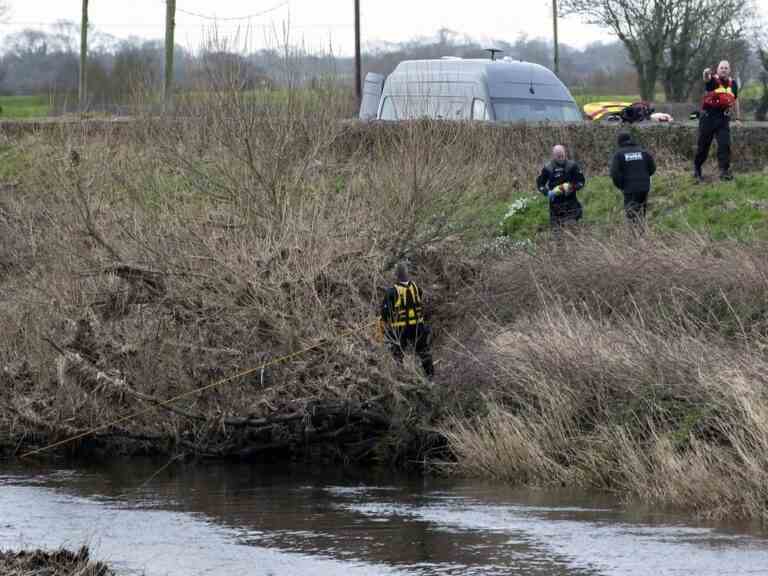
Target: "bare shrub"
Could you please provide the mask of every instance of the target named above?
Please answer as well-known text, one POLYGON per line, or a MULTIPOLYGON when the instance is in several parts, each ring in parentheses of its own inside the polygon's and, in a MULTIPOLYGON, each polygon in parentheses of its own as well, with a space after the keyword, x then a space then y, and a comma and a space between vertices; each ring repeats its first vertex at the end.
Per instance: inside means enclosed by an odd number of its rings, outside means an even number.
POLYGON ((489 337, 498 381, 487 392, 487 413, 470 420, 455 416, 447 430, 450 446, 457 455, 457 466, 463 473, 504 478, 514 482, 578 485, 604 488, 655 503, 691 509, 706 515, 753 517, 766 515, 765 500, 768 469, 764 448, 768 439, 768 395, 766 391, 766 368, 763 358, 720 339, 656 334, 627 318, 619 328, 558 309, 552 315, 538 315, 489 337))
POLYGON ((764 447, 768 437, 765 350, 765 259, 759 246, 714 244, 701 238, 619 238, 611 240, 582 237, 576 246, 514 257, 495 266, 471 307, 487 312, 480 333, 464 346, 454 346, 457 366, 469 366, 453 376, 453 386, 469 377, 482 385, 485 403, 474 416, 461 411, 447 421, 444 429, 457 461, 447 467, 467 474, 498 477, 517 483, 578 485, 597 487, 658 504, 672 505, 715 516, 766 517, 765 497, 768 468, 764 447))
POLYGON ((19 340, 4 346, 9 379, 21 386, 23 366, 29 366, 34 389, 13 399, 0 419, 12 439, 25 427, 55 437, 110 423, 136 411, 136 417, 96 434, 111 450, 120 448, 115 437, 213 455, 253 455, 264 449, 303 450, 304 446, 323 445, 349 457, 403 458, 409 452, 435 449, 434 427, 447 401, 408 363, 401 368, 372 339, 374 321, 392 259, 406 252, 413 260, 419 278, 437 303, 460 283, 453 272, 466 269, 459 238, 474 226, 465 202, 472 199, 474 212, 493 199, 473 186, 487 160, 471 161, 462 149, 426 164, 415 189, 398 184, 398 170, 416 149, 426 156, 428 136, 442 127, 416 126, 411 144, 381 159, 339 161, 332 146, 338 132, 333 87, 310 93, 242 92, 225 83, 213 86, 203 99, 180 102, 173 117, 143 119, 141 126, 127 136, 118 127, 98 134, 63 132, 35 145, 34 169, 25 174, 19 197, 30 212, 44 215, 44 225, 34 225, 44 247, 31 264, 40 297, 32 304, 23 300, 27 282, 19 277, 0 320, 5 328, 26 319, 28 326, 19 340), (458 174, 449 168, 459 157, 470 164, 458 174), (383 186, 370 186, 372 170, 386 180, 383 186), (181 397, 173 406, 160 407, 162 400, 181 397), (211 385, 230 376, 233 381, 219 387, 211 385))
POLYGON ((640 237, 620 229, 596 236, 582 235, 559 244, 547 245, 536 251, 518 251, 488 268, 482 281, 487 288, 476 305, 492 311, 494 317, 502 321, 559 303, 595 318, 630 317, 648 327, 658 323, 664 330, 676 326, 683 331, 714 330, 744 339, 753 333, 764 334, 768 317, 766 293, 768 274, 768 261, 763 257, 764 247, 758 241, 746 246, 735 242, 714 242, 696 234, 661 236, 652 234, 640 237))

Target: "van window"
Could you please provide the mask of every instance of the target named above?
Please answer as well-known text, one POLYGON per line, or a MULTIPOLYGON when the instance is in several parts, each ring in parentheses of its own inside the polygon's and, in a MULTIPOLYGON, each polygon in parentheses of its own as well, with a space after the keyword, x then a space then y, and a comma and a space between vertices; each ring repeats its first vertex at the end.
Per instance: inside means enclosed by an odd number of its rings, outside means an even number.
POLYGON ((380 118, 384 120, 396 120, 397 118, 392 99, 391 97, 387 97, 383 100, 380 118))
POLYGON ((399 120, 425 118, 463 120, 469 117, 469 108, 465 100, 452 97, 426 96, 389 96, 383 100, 381 115, 381 120, 399 120))
POLYGON ((489 120, 488 112, 485 101, 480 99, 474 99, 473 103, 472 114, 472 119, 477 120, 489 120))
POLYGON ((582 116, 576 104, 572 102, 526 99, 500 99, 492 99, 492 104, 496 120, 500 122, 529 122, 546 121, 569 122, 578 122, 582 120, 582 116))

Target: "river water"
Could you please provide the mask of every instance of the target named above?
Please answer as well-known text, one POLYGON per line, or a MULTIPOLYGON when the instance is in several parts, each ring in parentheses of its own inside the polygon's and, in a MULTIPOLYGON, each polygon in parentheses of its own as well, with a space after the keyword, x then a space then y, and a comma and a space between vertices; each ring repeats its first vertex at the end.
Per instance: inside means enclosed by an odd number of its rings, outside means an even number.
POLYGON ((582 493, 520 490, 493 483, 424 478, 339 468, 273 467, 262 465, 211 465, 134 461, 97 466, 21 466, 0 463, 0 549, 46 548, 90 546, 93 558, 110 562, 121 574, 156 576, 230 575, 299 576, 428 575, 538 575, 543 576, 630 575, 768 575, 768 534, 757 525, 700 523, 688 517, 641 508, 626 508, 607 497, 582 493))

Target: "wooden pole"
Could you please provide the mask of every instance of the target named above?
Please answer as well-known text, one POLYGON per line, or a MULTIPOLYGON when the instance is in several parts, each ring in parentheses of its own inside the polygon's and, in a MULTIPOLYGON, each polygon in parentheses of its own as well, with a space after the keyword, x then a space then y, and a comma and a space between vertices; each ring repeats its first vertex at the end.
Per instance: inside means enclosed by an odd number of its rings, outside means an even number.
POLYGON ((85 110, 87 103, 87 62, 88 40, 88 0, 82 0, 81 36, 80 61, 79 77, 78 98, 79 106, 81 111, 85 110))
POLYGON ((358 104, 361 102, 362 96, 361 60, 360 22, 360 0, 354 0, 355 24, 355 93, 357 98, 358 104))
POLYGON ((174 49, 175 43, 174 39, 175 25, 176 0, 166 0, 166 23, 165 46, 165 68, 163 94, 163 100, 164 108, 167 108, 171 101, 173 93, 174 54, 174 49))
POLYGON ((559 56, 558 28, 558 13, 557 0, 552 0, 553 12, 553 31, 554 53, 554 71, 555 75, 559 76, 559 69, 560 65, 559 56))

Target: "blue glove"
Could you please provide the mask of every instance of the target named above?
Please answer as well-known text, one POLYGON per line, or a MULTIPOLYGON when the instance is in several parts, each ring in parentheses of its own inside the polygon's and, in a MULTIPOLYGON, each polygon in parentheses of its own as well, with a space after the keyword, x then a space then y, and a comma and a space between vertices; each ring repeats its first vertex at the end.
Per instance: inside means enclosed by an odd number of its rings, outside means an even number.
POLYGON ((556 192, 554 190, 550 190, 547 195, 548 199, 551 201, 557 196, 556 192))

